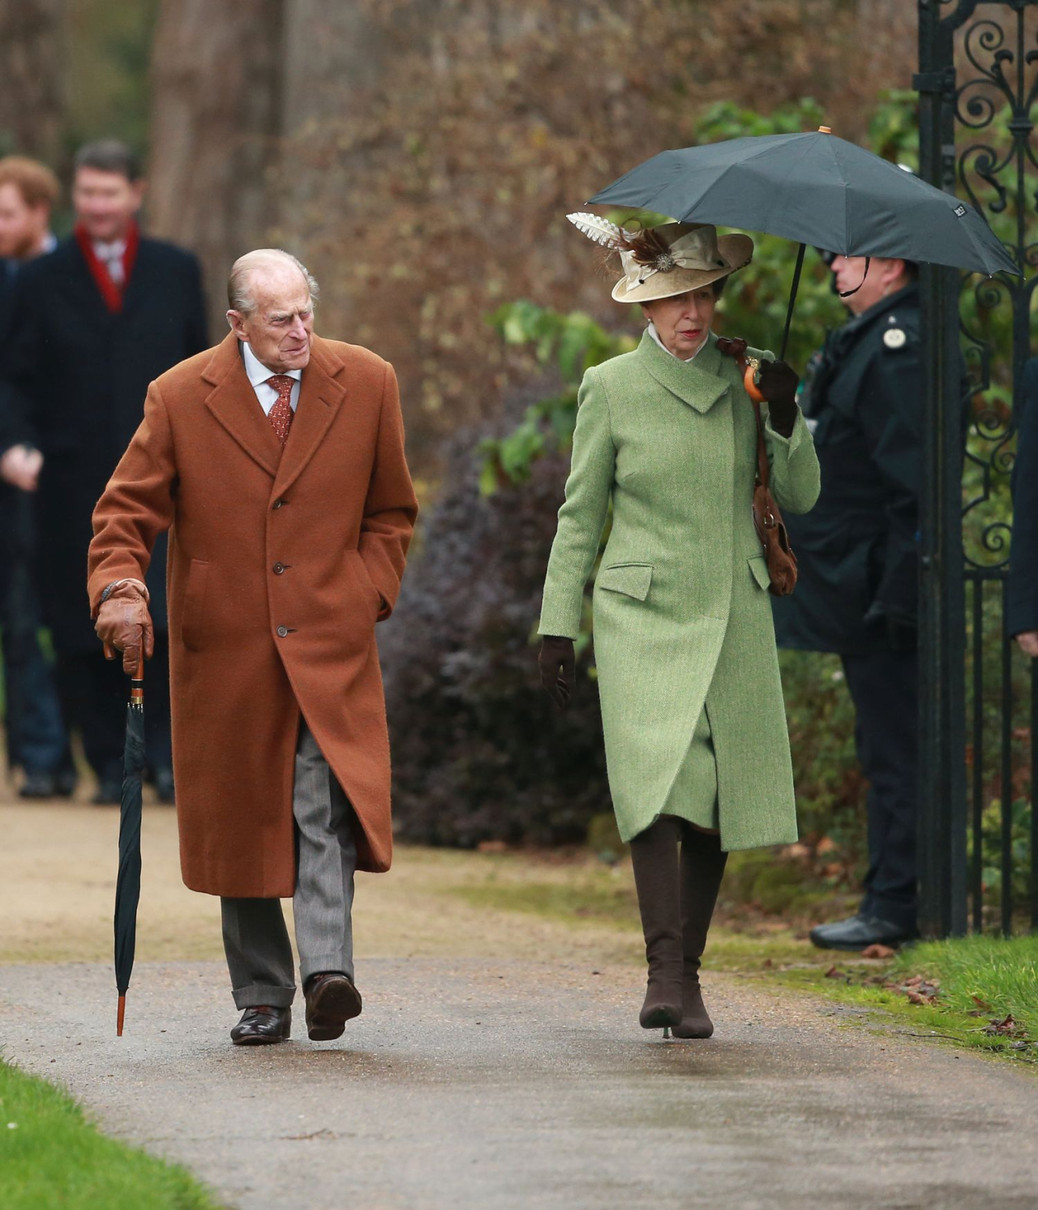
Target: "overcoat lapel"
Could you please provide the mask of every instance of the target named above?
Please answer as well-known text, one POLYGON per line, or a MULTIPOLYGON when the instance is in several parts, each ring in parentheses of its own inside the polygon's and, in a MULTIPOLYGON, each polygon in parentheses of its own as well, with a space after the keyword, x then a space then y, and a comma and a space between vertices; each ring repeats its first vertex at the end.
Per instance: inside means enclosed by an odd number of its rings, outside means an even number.
POLYGON ((247 378, 235 335, 230 332, 215 351, 202 376, 205 381, 214 384, 215 389, 206 397, 205 405, 234 440, 273 478, 277 473, 281 451, 272 427, 259 405, 252 387, 247 378))
POLYGON ((328 349, 320 338, 314 338, 310 361, 302 374, 299 399, 296 412, 276 474, 274 491, 278 496, 285 493, 310 461, 336 416, 345 396, 345 387, 341 380, 344 363, 328 349))
POLYGON ((649 373, 659 384, 700 413, 705 413, 728 392, 728 383, 718 376, 722 365, 722 356, 717 349, 714 338, 710 337, 707 344, 691 362, 682 362, 659 347, 649 334, 645 332, 637 353, 644 360, 649 373))

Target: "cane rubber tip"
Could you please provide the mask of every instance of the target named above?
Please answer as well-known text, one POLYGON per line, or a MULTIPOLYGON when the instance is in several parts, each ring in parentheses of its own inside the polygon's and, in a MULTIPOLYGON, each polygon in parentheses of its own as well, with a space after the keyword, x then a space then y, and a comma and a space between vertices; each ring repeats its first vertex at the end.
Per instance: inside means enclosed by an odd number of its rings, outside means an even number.
POLYGON ((123 1031, 125 1011, 125 995, 120 995, 118 998, 117 1021, 117 1036, 120 1037, 123 1035, 123 1031))
POLYGON ((818 133, 831 134, 833 130, 827 126, 818 126, 818 133))

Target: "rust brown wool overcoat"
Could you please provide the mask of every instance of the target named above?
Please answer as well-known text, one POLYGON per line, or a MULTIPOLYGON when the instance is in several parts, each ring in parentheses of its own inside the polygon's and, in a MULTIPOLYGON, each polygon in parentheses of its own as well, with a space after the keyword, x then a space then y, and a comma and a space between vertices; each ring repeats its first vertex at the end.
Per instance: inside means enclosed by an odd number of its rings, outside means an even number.
POLYGON ((297 412, 283 452, 247 378, 236 339, 231 333, 220 345, 179 364, 150 385, 141 424, 95 508, 87 590, 95 613, 105 585, 123 577, 143 578, 157 534, 169 528, 168 595, 174 764, 183 879, 192 890, 234 897, 290 897, 295 884, 292 794, 297 729, 301 712, 357 813, 358 869, 384 871, 392 858, 389 747, 374 625, 390 613, 397 596, 417 508, 405 457, 397 383, 391 366, 366 349, 316 337, 302 380, 297 412))

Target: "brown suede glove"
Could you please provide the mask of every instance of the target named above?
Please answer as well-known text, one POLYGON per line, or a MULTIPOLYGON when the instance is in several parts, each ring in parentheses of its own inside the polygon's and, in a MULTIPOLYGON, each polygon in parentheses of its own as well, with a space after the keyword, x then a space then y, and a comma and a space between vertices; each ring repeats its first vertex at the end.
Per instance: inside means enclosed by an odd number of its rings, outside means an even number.
POLYGON ((796 392, 799 382, 799 378, 795 371, 785 361, 761 361, 757 384, 759 389, 769 403, 769 415, 772 427, 776 432, 785 437, 791 436, 797 415, 796 392))
POLYGON ((145 658, 151 658, 154 650, 154 636, 153 625, 148 608, 148 591, 140 581, 124 580, 113 588, 109 596, 99 607, 95 624, 95 631, 104 644, 106 658, 115 659, 115 650, 122 652, 123 671, 132 677, 137 671, 142 645, 145 658))
POLYGON ((559 710, 565 710, 569 704, 575 680, 575 654, 574 641, 568 637, 543 636, 538 658, 542 685, 552 699, 559 710))

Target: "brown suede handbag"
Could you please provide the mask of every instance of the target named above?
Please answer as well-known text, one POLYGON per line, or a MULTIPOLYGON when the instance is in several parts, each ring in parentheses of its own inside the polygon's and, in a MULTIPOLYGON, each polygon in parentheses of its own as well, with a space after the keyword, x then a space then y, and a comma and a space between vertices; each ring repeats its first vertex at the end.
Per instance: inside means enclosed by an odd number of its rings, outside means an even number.
POLYGON ((785 596, 793 592, 798 578, 797 560, 790 544, 788 534, 779 509, 770 491, 770 469, 767 456, 760 405, 762 398, 753 381, 756 363, 745 356, 746 342, 740 339, 718 338, 717 345, 719 351, 734 358, 743 372, 745 386, 754 408, 757 433, 757 469, 754 482, 752 505, 754 525, 763 548, 770 579, 769 591, 776 596, 785 596))

